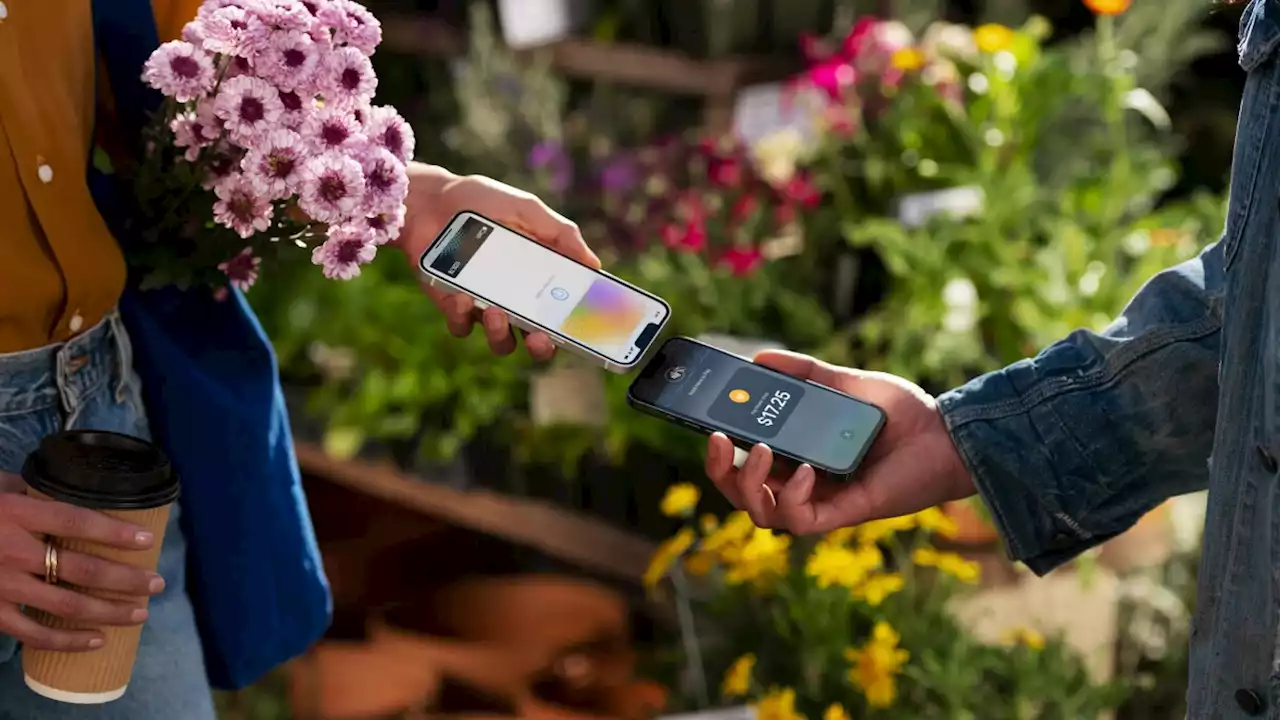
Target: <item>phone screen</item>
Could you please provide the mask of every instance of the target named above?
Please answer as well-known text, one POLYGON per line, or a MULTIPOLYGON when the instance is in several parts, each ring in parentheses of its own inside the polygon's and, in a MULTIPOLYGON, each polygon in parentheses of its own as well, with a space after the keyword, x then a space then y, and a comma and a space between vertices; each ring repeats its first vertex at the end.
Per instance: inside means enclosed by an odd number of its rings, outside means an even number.
POLYGON ((796 379, 731 354, 685 338, 675 338, 666 342, 630 387, 633 400, 711 431, 719 431, 751 443, 763 442, 780 454, 841 474, 853 471, 878 433, 885 417, 879 408, 833 390, 796 379))
POLYGON ((537 242, 473 213, 460 214, 425 253, 419 265, 423 271, 443 278, 468 293, 620 365, 631 365, 638 361, 665 322, 671 310, 662 300, 618 279, 566 258, 537 242))

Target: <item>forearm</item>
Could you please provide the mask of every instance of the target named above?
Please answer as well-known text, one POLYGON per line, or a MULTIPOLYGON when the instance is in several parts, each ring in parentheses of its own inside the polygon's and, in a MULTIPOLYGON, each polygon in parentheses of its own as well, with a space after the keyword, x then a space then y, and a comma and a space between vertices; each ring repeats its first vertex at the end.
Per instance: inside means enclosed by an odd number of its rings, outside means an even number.
POLYGON ((1216 243, 1195 259, 1156 275, 1134 298, 1119 319, 1102 333, 1078 331, 1035 357, 981 377, 938 398, 951 435, 1015 560, 1021 560, 1038 573, 1046 572, 1092 546, 1122 532, 1165 498, 1205 487, 1216 419, 1220 323, 1224 281, 1220 246, 1216 243))

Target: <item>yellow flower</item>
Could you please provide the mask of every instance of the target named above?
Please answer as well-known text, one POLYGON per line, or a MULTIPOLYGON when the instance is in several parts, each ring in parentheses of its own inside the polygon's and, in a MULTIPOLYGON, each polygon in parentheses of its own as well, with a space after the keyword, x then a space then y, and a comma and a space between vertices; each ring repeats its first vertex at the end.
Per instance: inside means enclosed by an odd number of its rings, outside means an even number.
POLYGON ((769 691, 753 708, 756 720, 804 720, 804 716, 795 710, 795 691, 790 688, 775 689, 769 691))
POLYGON ((835 703, 828 707, 824 713, 823 720, 850 720, 849 716, 840 703, 835 703))
POLYGON ((712 514, 708 513, 702 515, 699 519, 699 529, 703 536, 708 536, 714 533, 719 526, 719 518, 712 514))
POLYGON ((854 588, 852 594, 855 599, 860 600, 873 607, 878 607, 889 596, 902 590, 906 583, 900 573, 883 573, 870 576, 861 584, 854 588))
POLYGON ((857 527, 846 527, 837 529, 826 534, 823 539, 823 542, 833 545, 843 545, 853 540, 858 529, 857 527))
POLYGON ((669 486, 660 502, 660 509, 663 515, 670 517, 687 517, 692 515, 700 499, 700 490, 691 483, 680 483, 669 486))
POLYGON ((1123 13, 1130 7, 1132 0, 1084 0, 1084 3, 1089 10, 1097 15, 1117 15, 1123 13))
POLYGON ((869 573, 883 563, 883 555, 875 545, 864 545, 854 548, 823 542, 818 543, 806 562, 805 571, 808 576, 814 578, 818 587, 823 588, 839 585, 851 588, 863 581, 869 573))
POLYGON ((1005 636, 1004 641, 1006 645, 1021 645, 1037 652, 1044 649, 1046 642, 1045 637, 1039 632, 1029 628, 1024 628, 1011 629, 1005 636))
POLYGON ((692 546, 696 538, 692 528, 683 528, 675 535, 663 542, 654 553, 642 577, 642 583, 647 588, 653 588, 663 579, 674 562, 692 546))
POLYGON ((1007 26, 991 23, 977 27, 974 31, 974 39, 977 46, 982 52, 992 54, 1009 49, 1013 44, 1015 37, 1015 32, 1007 26))
POLYGON ((685 571, 694 576, 700 577, 709 574, 715 567, 717 560, 715 555, 699 550, 687 558, 684 563, 685 571))
POLYGON ((920 49, 912 47, 898 49, 893 53, 890 60, 893 68, 906 72, 913 72, 922 69, 926 62, 926 58, 924 54, 920 49))
POLYGON ((931 507, 916 514, 916 521, 920 529, 937 534, 945 538, 953 538, 958 532, 958 528, 954 520, 938 507, 931 507))
POLYGON ((975 584, 981 579, 981 567, 977 562, 971 561, 956 553, 950 552, 940 552, 933 548, 918 548, 912 555, 912 561, 917 565, 924 567, 932 567, 967 584, 975 584))
POLYGON ((745 697, 749 691, 756 659, 754 654, 748 653, 735 660, 723 677, 721 689, 722 696, 727 699, 745 697))
POLYGON ((844 657, 854 665, 848 672, 849 681, 862 691, 869 705, 876 708, 890 707, 896 699, 896 677, 910 658, 908 651, 899 648, 900 637, 888 623, 878 622, 873 629, 872 637, 860 648, 846 650, 844 657))
POLYGON ((914 515, 906 515, 898 517, 871 521, 858 526, 856 530, 859 541, 868 544, 874 544, 888 539, 898 532, 904 532, 916 528, 916 519, 914 515))
POLYGON ((740 511, 734 511, 717 528, 705 538, 701 547, 708 552, 715 553, 722 553, 735 545, 745 542, 756 528, 747 513, 740 511))
POLYGON ((789 565, 789 551, 791 540, 789 536, 775 535, 771 530, 755 528, 747 542, 724 552, 724 558, 728 567, 725 577, 727 583, 734 585, 748 583, 763 584, 786 573, 789 565))

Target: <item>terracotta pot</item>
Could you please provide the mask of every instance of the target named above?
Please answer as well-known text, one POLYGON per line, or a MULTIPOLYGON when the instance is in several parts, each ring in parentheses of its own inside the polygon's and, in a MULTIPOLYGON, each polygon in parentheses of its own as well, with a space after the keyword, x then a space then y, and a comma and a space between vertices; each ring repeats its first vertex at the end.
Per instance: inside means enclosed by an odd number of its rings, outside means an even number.
POLYGON ((944 512, 957 525, 957 531, 954 537, 948 538, 949 542, 957 545, 975 547, 991 547, 999 544, 1000 540, 997 530, 980 512, 974 503, 981 502, 975 498, 965 500, 948 502, 943 507, 944 512))

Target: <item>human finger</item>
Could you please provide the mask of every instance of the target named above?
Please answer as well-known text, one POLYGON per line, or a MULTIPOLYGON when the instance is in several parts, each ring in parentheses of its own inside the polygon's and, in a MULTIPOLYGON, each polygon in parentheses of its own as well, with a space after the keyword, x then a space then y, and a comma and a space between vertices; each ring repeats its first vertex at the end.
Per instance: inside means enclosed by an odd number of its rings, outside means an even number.
POLYGON ((12 493, 0 494, 0 522, 7 522, 37 534, 88 540, 113 547, 130 550, 148 549, 154 542, 154 534, 142 527, 116 519, 99 512, 59 502, 42 500, 12 493))
POLYGON ((746 461, 735 479, 739 495, 743 500, 746 510, 757 527, 764 528, 773 527, 773 519, 775 504, 775 497, 766 485, 773 462, 773 452, 767 445, 761 443, 755 445, 750 452, 746 461))
POLYGON ((0 593, 7 601, 41 610, 63 619, 95 625, 109 625, 124 626, 141 624, 148 618, 148 611, 136 601, 110 601, 72 590, 67 587, 51 584, 35 576, 16 572, 9 572, 0 577, 0 593))
MULTIPOLYGON (((66 582, 81 587, 115 591, 138 596, 156 595, 164 589, 164 581, 157 573, 77 552, 61 549, 57 556, 59 577, 66 582)), ((45 574, 46 547, 43 541, 32 535, 22 535, 9 540, 0 555, 0 564, 27 574, 41 576, 45 574)))
POLYGON ((543 332, 533 332, 524 335, 524 341, 526 349, 530 356, 536 361, 543 362, 550 360, 555 355, 556 347, 549 335, 543 332))
POLYGON ((734 446, 727 436, 718 432, 709 436, 707 453, 704 466, 705 473, 717 488, 734 507, 741 510, 745 507, 736 482, 736 469, 733 462, 734 452, 734 446))
POLYGON ((837 367, 807 355, 779 350, 765 350, 756 354, 753 362, 794 377, 809 380, 825 386, 835 388, 841 385, 846 385, 850 379, 855 379, 859 376, 856 370, 837 367))
POLYGON ((102 647, 104 639, 100 632, 88 630, 55 630, 42 625, 22 613, 14 603, 0 603, 0 631, 11 636, 25 647, 43 650, 70 652, 84 652, 102 647))
POLYGON ((780 527, 794 534, 813 534, 817 519, 813 499, 816 480, 816 474, 813 468, 806 463, 800 466, 776 493, 776 516, 780 527))
POLYGON ((496 355, 505 356, 513 352, 516 347, 516 341, 505 313, 495 307, 489 307, 482 314, 482 322, 486 338, 491 349, 496 355))

